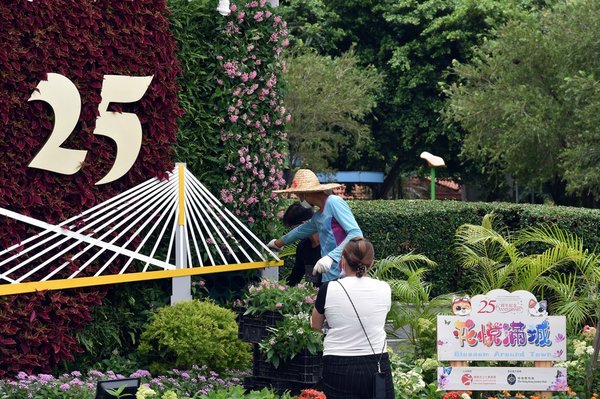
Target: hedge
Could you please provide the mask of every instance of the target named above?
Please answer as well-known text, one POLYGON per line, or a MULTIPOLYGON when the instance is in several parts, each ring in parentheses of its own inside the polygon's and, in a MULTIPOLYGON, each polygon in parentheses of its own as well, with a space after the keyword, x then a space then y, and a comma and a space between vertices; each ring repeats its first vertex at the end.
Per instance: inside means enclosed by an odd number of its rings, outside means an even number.
POLYGON ((457 228, 464 223, 480 224, 483 216, 493 211, 497 216, 497 221, 505 225, 509 231, 516 231, 525 227, 554 223, 561 228, 574 234, 583 239, 584 245, 591 250, 597 249, 600 242, 598 231, 600 224, 600 210, 557 206, 522 204, 416 200, 384 200, 364 201, 356 200, 348 202, 365 236, 373 242, 377 258, 382 258, 392 255, 397 255, 413 251, 424 254, 439 264, 428 277, 433 284, 432 295, 467 290, 470 281, 469 274, 464 272, 460 266, 454 251, 454 236, 457 228))

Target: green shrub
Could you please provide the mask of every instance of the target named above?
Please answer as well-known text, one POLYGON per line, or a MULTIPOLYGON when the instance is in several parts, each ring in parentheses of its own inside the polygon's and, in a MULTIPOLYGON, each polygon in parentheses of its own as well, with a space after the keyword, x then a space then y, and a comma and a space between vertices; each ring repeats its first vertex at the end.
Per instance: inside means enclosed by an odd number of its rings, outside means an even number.
POLYGON ((474 276, 459 266, 459 260, 455 252, 455 234, 458 227, 465 223, 480 224, 484 215, 493 211, 496 216, 496 220, 512 232, 526 227, 554 223, 560 228, 581 238, 586 248, 595 249, 600 242, 598 227, 600 223, 600 211, 591 209, 541 205, 498 203, 480 203, 449 201, 406 200, 376 200, 372 201, 348 201, 365 236, 373 242, 377 259, 382 259, 388 256, 407 253, 412 250, 425 255, 438 264, 426 278, 432 282, 432 296, 464 290, 470 286, 474 276))
POLYGON ((148 360, 150 371, 156 374, 175 368, 183 369, 190 368, 195 365, 206 366, 210 369, 219 372, 231 369, 243 369, 249 366, 250 356, 250 346, 237 338, 238 329, 234 312, 207 301, 192 300, 179 303, 173 306, 167 306, 160 309, 154 315, 142 335, 138 349, 140 354, 148 360))

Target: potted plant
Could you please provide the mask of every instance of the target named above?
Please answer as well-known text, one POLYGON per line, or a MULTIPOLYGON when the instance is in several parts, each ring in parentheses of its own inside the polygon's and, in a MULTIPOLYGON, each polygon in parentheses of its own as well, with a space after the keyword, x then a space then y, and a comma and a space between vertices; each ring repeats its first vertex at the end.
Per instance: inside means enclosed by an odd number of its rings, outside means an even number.
MULTIPOLYGON (((309 322, 309 313, 301 312, 297 314, 285 315, 283 321, 275 327, 267 327, 269 334, 259 345, 262 363, 267 363, 276 368, 282 366, 276 373, 280 375, 284 374, 287 368, 291 368, 293 373, 290 379, 296 379, 301 378, 313 380, 310 376, 305 377, 300 374, 320 374, 320 359, 323 349, 323 339, 322 334, 311 329, 309 322), (300 359, 294 363, 294 359, 300 359)), ((273 372, 272 367, 267 367, 261 374, 269 375, 273 372)))
POLYGON ((252 388, 261 388, 267 386, 282 392, 287 390, 293 392, 312 387, 320 380, 322 351, 322 335, 310 328, 309 315, 314 305, 317 290, 308 283, 290 287, 283 283, 265 279, 254 285, 250 286, 244 300, 240 302, 239 335, 244 341, 254 342, 253 367, 253 377, 245 379, 245 386, 252 388))
POLYGON ((309 284, 302 283, 296 286, 288 287, 285 283, 264 279, 258 283, 250 285, 244 299, 233 304, 238 310, 239 338, 247 342, 260 343, 268 334, 267 327, 275 327, 279 321, 282 321, 285 314, 296 314, 300 312, 311 312, 316 296, 316 290, 309 284))

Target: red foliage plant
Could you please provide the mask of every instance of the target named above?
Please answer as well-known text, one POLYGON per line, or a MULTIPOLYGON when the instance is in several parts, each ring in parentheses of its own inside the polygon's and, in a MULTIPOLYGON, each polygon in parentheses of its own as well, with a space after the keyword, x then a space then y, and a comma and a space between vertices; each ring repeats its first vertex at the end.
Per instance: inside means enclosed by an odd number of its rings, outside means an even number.
MULTIPOLYGON (((0 206, 52 223, 57 223, 152 177, 164 177, 173 166, 171 146, 176 142, 177 117, 182 114, 177 98, 177 78, 181 70, 175 55, 175 41, 169 30, 165 0, 130 1, 126 0, 34 0, 29 1, 5 1, 0 3, 0 175, 0 206), (115 158, 116 146, 110 138, 93 134, 104 75, 144 76, 155 75, 142 100, 131 104, 112 104, 109 110, 135 113, 140 119, 143 133, 142 146, 136 162, 126 175, 107 185, 94 185, 110 170, 115 158), (72 175, 63 175, 27 166, 42 147, 52 131, 55 119, 52 108, 43 101, 27 101, 37 85, 50 72, 64 75, 75 84, 81 97, 81 113, 75 129, 61 147, 88 151, 80 171, 72 175)), ((21 370, 32 372, 47 372, 60 360, 73 358, 73 352, 79 350, 72 334, 91 320, 91 306, 101 301, 104 292, 98 289, 87 289, 13 296, 0 299, 0 377, 21 370)), ((0 217, 0 248, 6 248, 31 234, 26 224, 0 217)))

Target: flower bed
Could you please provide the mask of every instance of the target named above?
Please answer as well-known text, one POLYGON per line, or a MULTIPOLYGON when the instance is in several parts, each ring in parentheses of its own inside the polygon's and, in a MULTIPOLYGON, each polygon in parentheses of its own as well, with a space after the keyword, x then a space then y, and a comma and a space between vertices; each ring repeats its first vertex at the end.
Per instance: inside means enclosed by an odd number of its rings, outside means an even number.
POLYGON ((147 371, 139 370, 127 376, 115 373, 111 371, 104 372, 92 370, 85 375, 77 371, 55 377, 49 374, 29 375, 23 372, 18 374, 17 380, 0 380, 0 398, 21 399, 39 398, 50 399, 94 399, 97 382, 103 380, 123 379, 129 377, 141 379, 144 386, 141 390, 146 392, 144 399, 159 398, 180 399, 195 398, 205 395, 216 389, 233 387, 242 383, 242 379, 246 374, 239 371, 231 371, 221 375, 204 367, 194 366, 190 371, 173 370, 166 375, 154 377, 147 371))

